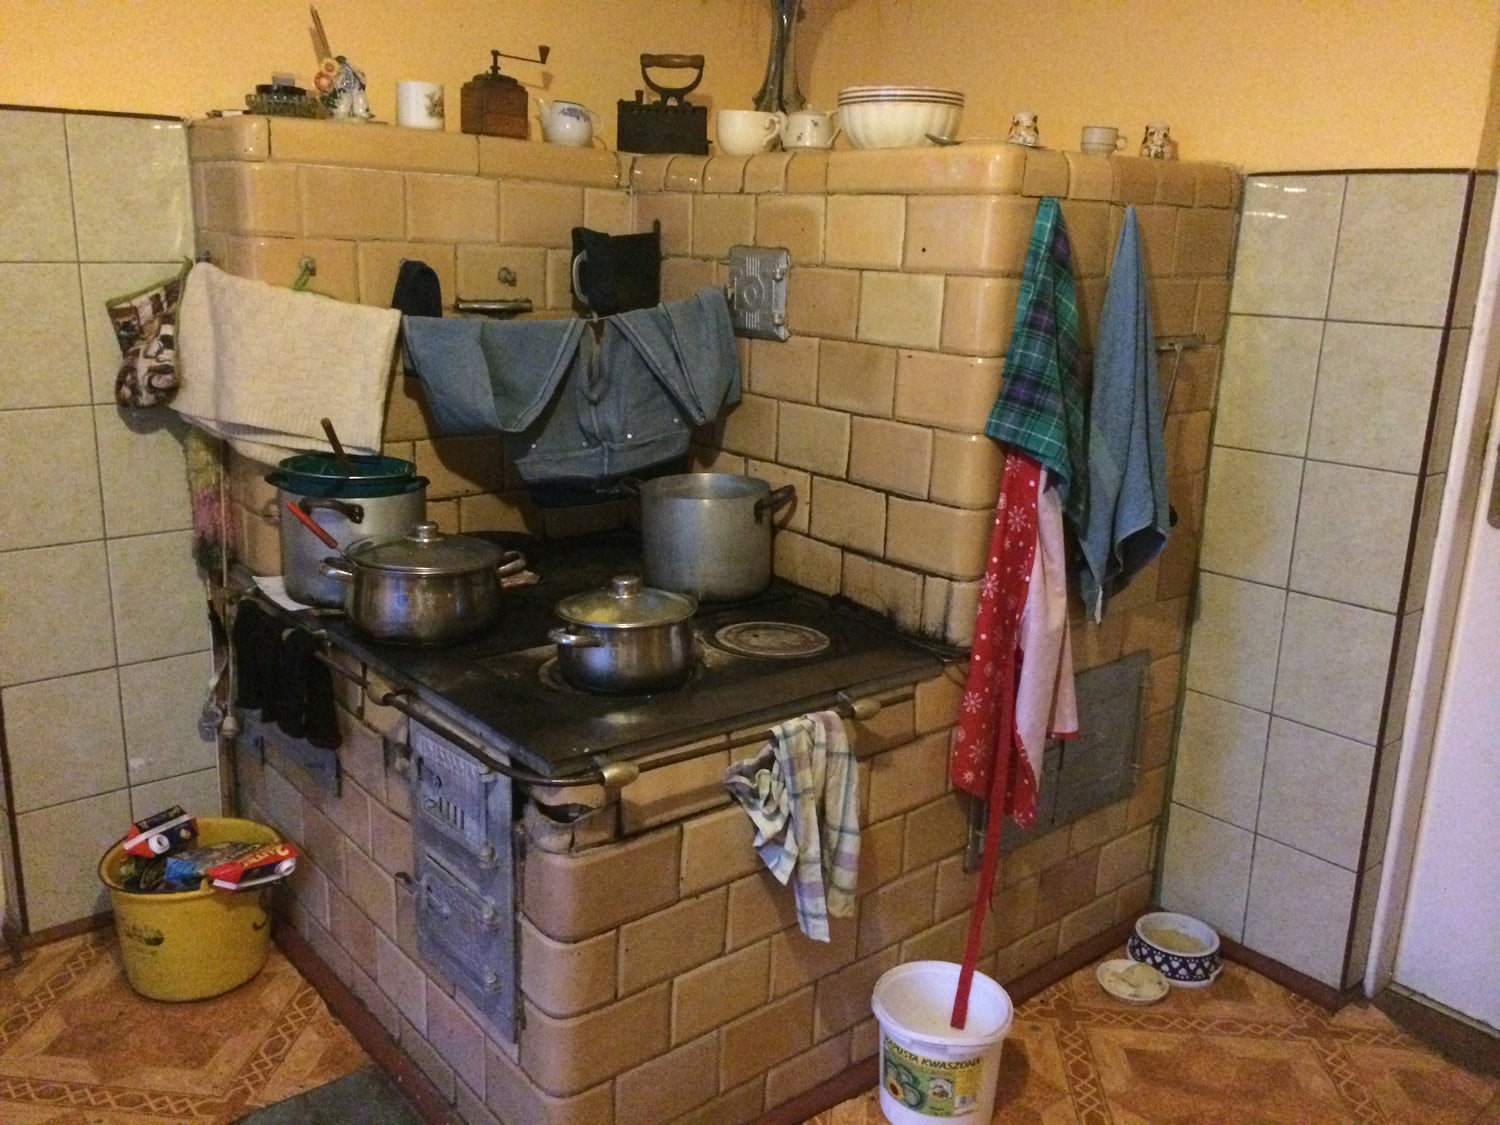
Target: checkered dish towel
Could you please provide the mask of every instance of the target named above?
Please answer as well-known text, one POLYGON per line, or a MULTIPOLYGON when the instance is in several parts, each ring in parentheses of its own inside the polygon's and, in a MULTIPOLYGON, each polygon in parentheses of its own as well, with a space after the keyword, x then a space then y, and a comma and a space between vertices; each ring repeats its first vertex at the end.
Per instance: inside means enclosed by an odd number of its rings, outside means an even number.
POLYGON ((829 710, 784 721, 771 729, 766 746, 754 757, 730 765, 723 784, 740 802, 756 827, 754 844, 768 869, 783 885, 795 874, 794 890, 800 929, 812 940, 829 942, 828 916, 847 917, 853 913, 859 848, 859 832, 856 765, 839 715, 829 710))

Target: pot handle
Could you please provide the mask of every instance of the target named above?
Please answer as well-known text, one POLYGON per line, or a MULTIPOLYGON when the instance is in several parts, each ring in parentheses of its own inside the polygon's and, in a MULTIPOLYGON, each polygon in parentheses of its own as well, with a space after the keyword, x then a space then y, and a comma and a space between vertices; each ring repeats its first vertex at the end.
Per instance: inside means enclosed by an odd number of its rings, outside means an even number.
POLYGON ((302 497, 297 501, 297 505, 304 513, 311 515, 315 510, 324 509, 336 512, 352 523, 358 524, 363 522, 364 510, 362 505, 333 498, 302 497))
POLYGON ((335 537, 315 521, 310 514, 302 509, 298 504, 288 500, 285 506, 290 513, 329 548, 336 550, 341 549, 335 537))
POLYGON ((325 577, 346 583, 352 582, 354 574, 353 569, 346 560, 336 557, 327 557, 319 564, 319 572, 325 577))
POLYGON ((549 631, 548 636, 551 641, 560 646, 580 648, 604 647, 605 641, 596 634, 581 634, 573 633, 561 628, 556 628, 549 631))
POLYGON ((795 497, 795 486, 789 484, 776 489, 755 502, 754 511, 757 522, 768 511, 772 511, 784 505, 795 497))
POLYGON ((527 564, 524 554, 518 551, 511 550, 503 553, 496 569, 496 576, 502 578, 518 573, 526 568, 527 564))

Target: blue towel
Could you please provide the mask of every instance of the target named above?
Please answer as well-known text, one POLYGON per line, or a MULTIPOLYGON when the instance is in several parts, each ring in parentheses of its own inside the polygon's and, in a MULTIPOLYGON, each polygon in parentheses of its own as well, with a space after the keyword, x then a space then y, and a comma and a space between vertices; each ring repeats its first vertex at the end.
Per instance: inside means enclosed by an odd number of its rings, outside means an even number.
POLYGON ((1127 207, 1115 252, 1096 338, 1088 447, 1088 514, 1079 544, 1082 558, 1078 569, 1081 593, 1088 613, 1096 623, 1102 619, 1106 598, 1119 590, 1164 549, 1170 520, 1154 337, 1135 209, 1127 207))
POLYGON ((403 318, 408 350, 441 434, 503 433, 513 463, 527 484, 575 481, 598 482, 641 471, 687 453, 692 427, 710 422, 740 398, 740 369, 727 303, 721 290, 705 289, 691 298, 603 318, 597 338, 580 319, 505 322, 415 317, 403 318))

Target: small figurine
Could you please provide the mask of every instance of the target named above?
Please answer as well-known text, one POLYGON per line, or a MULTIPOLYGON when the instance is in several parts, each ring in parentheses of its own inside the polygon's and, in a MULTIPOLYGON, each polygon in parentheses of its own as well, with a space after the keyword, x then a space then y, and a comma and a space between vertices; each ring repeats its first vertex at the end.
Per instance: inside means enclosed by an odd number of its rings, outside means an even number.
POLYGON ((357 120, 368 120, 373 118, 366 95, 366 83, 363 73, 354 67, 343 55, 324 59, 314 80, 314 84, 333 117, 340 119, 357 120))

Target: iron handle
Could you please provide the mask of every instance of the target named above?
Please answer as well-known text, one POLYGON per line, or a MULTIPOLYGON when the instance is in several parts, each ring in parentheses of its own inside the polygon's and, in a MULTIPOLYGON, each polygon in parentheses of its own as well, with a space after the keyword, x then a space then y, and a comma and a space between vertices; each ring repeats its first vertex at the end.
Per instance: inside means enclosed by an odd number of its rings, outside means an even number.
POLYGON ((513 298, 515 299, 456 300, 454 306, 456 313, 475 314, 502 318, 533 312, 533 304, 531 298, 513 298))
POLYGON ((757 522, 767 511, 773 511, 791 501, 795 496, 795 486, 789 484, 776 489, 755 502, 754 511, 757 522))
POLYGON ((594 634, 580 634, 572 633, 560 628, 555 628, 548 633, 549 639, 559 646, 579 648, 604 647, 606 642, 600 637, 594 634))
POLYGON ((334 498, 324 498, 302 497, 297 501, 297 505, 304 513, 311 515, 315 510, 323 509, 336 512, 352 523, 363 523, 364 509, 362 505, 334 498))

